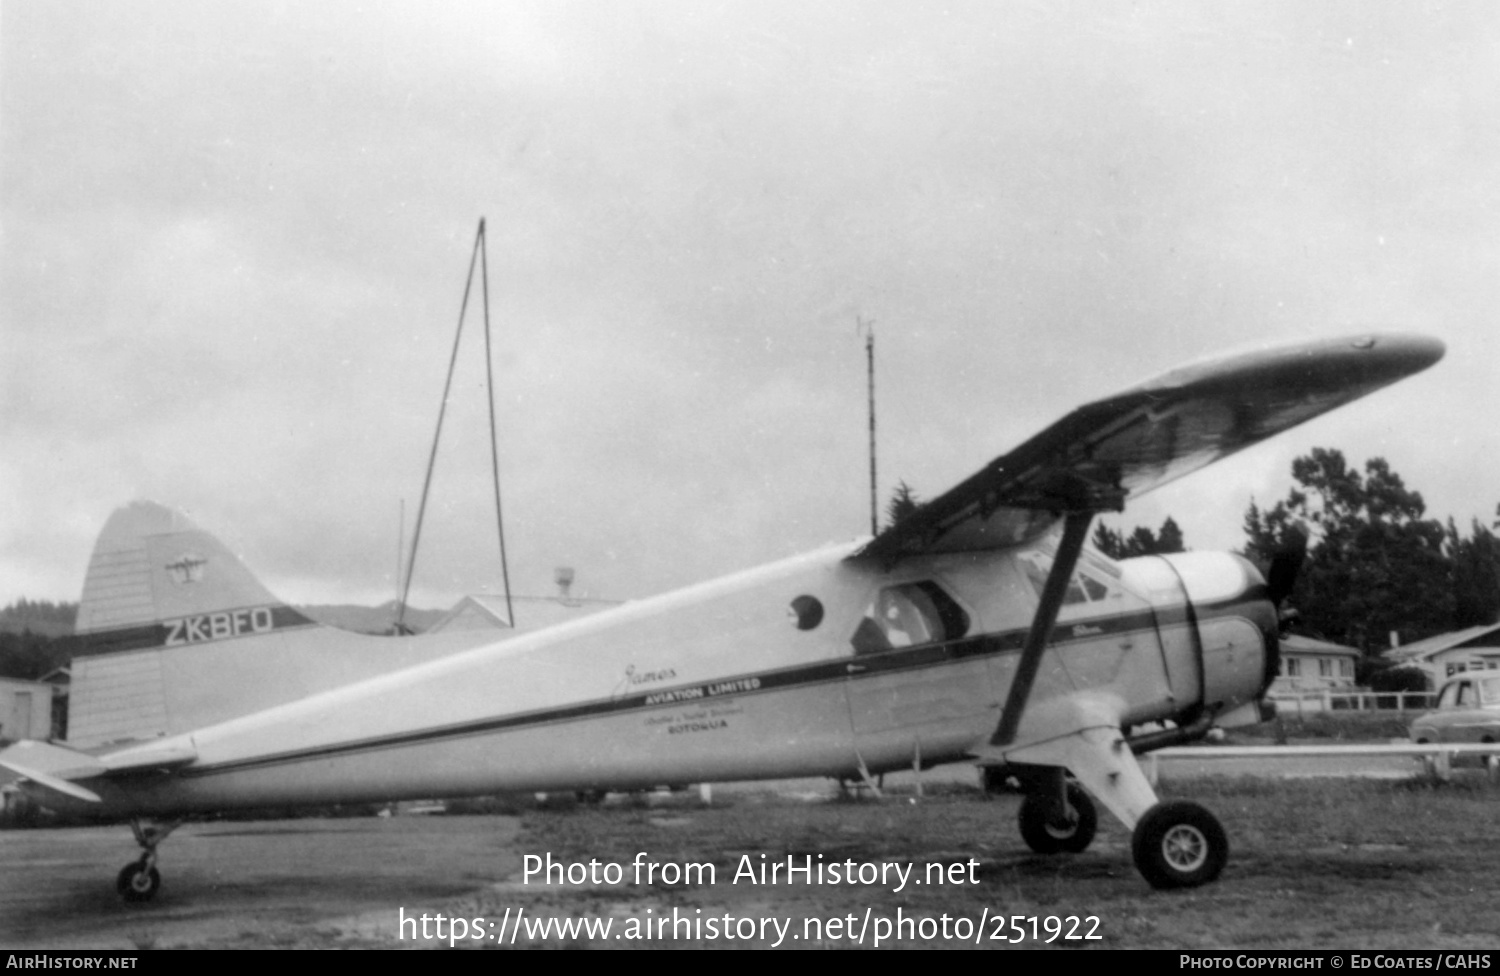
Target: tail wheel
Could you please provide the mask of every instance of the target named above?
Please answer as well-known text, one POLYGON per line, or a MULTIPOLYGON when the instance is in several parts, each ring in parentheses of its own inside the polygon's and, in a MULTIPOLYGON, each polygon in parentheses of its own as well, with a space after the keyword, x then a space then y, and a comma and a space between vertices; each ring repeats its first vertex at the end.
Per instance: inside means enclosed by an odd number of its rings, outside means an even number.
POLYGON ((153 866, 149 867, 139 860, 128 864, 117 875, 117 892, 128 902, 143 902, 151 900, 159 889, 161 881, 158 870, 153 866))
POLYGON ((1212 881, 1220 874, 1228 858, 1228 843, 1224 830, 1215 816, 1201 805, 1185 801, 1171 801, 1157 804, 1148 810, 1135 827, 1132 846, 1134 860, 1138 870, 1153 887, 1163 889, 1195 887, 1212 881))
POLYGON ((1097 810, 1091 798, 1077 783, 1069 781, 1066 787, 1066 814, 1069 822, 1062 824, 1051 822, 1048 816, 1048 803, 1035 794, 1027 794, 1022 803, 1018 817, 1021 836, 1031 850, 1043 854, 1066 853, 1080 853, 1087 849, 1097 830, 1097 810))

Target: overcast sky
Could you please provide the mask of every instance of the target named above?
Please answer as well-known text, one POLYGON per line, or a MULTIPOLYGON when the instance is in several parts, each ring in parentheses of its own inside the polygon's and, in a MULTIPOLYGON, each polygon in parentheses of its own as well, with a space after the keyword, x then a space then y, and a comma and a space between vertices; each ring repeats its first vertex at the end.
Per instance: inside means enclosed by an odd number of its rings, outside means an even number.
MULTIPOLYGON (((293 603, 390 598, 402 501, 411 533, 477 220, 487 217, 503 488, 514 589, 549 593, 555 565, 575 566, 578 592, 620 598, 645 596, 866 532, 868 517, 864 357, 857 318, 876 323, 882 501, 899 478, 930 498, 1078 405, 1221 349, 1384 328, 1435 335, 1449 356, 1430 371, 1149 496, 1111 524, 1155 526, 1173 514, 1193 549, 1238 547, 1246 505, 1285 496, 1292 459, 1315 446, 1339 447, 1355 463, 1383 455, 1440 517, 1491 519, 1500 496, 1496 313, 1500 302, 1500 5, 1477 3, 652 3, 0 2, 0 599, 77 600, 94 538, 114 507, 141 497, 179 508, 232 544, 275 593, 293 603)), ((480 319, 471 313, 416 572, 417 603, 445 607, 464 592, 498 589, 480 319)))

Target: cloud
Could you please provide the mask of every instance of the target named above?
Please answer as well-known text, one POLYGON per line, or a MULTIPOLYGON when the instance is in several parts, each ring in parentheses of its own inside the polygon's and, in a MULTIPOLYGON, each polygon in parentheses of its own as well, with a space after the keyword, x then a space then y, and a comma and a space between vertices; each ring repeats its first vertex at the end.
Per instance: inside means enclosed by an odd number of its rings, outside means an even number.
MULTIPOLYGON (((1162 492, 1142 509, 1141 524, 1176 514, 1191 543, 1234 544, 1247 499, 1281 495, 1291 458, 1317 444, 1386 456, 1445 515, 1490 512, 1497 454, 1488 423, 1496 287, 1497 15, 1483 7, 1434 12, 1355 5, 1103 5, 1081 14, 1044 5, 443 4, 300 5, 222 3, 6 4, 0 43, 0 350, 7 453, 0 465, 0 596, 74 598, 94 532, 112 507, 140 493, 192 509, 291 599, 387 598, 401 502, 413 524, 477 217, 486 215, 501 467, 513 569, 522 589, 550 590, 552 566, 569 563, 594 593, 641 596, 864 531, 867 505, 863 350, 855 319, 876 322, 882 495, 900 478, 929 498, 1079 404, 1223 347, 1392 325, 1444 336, 1451 358, 1430 374, 1162 492)), ((415 583, 435 602, 495 581, 488 424, 477 304, 471 306, 415 583)))

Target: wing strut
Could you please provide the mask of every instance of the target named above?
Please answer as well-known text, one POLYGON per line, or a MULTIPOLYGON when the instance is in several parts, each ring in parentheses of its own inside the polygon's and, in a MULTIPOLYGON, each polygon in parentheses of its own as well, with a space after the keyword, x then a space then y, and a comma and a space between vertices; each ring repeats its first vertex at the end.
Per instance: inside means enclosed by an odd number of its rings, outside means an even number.
POLYGON ((1085 510, 1067 513, 1062 539, 1042 592, 1024 647, 1021 659, 1016 668, 999 724, 989 743, 994 746, 1006 746, 1013 742, 1027 701, 1072 576, 1077 564, 1094 512, 1085 510))

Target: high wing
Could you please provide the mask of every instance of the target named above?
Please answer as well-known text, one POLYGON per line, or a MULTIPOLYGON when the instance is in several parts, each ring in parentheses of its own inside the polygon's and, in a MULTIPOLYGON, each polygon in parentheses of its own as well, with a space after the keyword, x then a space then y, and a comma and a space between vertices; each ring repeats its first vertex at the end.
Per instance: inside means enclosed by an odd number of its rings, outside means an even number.
POLYGON ((898 559, 916 554, 991 549, 1013 545, 1052 525, 1058 515, 1120 510, 1126 501, 1432 365, 1445 352, 1441 341, 1414 335, 1374 334, 1240 354, 1181 368, 1111 397, 1081 407, 874 538, 850 558, 898 559))

